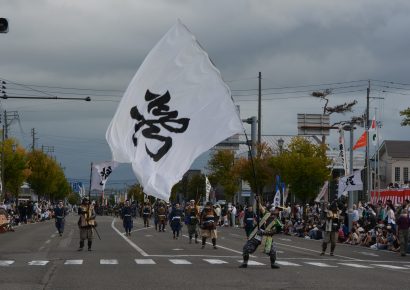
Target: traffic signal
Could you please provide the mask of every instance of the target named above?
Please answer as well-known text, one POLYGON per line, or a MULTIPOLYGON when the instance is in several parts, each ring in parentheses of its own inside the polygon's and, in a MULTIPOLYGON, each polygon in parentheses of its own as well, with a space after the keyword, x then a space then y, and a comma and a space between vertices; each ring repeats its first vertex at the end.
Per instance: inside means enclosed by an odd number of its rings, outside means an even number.
POLYGON ((8 31, 8 20, 5 18, 0 18, 0 33, 7 33, 8 31))

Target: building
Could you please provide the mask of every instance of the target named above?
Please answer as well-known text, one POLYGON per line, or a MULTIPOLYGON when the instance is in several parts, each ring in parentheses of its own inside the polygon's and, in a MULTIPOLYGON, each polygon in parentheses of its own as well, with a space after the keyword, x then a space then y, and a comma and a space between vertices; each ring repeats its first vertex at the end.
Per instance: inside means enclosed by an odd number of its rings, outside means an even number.
MULTIPOLYGON (((382 189, 387 188, 391 184, 396 184, 400 186, 406 183, 408 183, 409 179, 410 157, 410 141, 401 141, 385 140, 381 145, 378 150, 379 154, 378 153, 379 159, 376 155, 373 160, 379 160, 378 166, 376 164, 378 163, 373 164, 373 171, 377 174, 377 166, 379 171, 380 187, 382 189)), ((374 178, 374 188, 377 188, 378 186, 377 178, 374 178)))

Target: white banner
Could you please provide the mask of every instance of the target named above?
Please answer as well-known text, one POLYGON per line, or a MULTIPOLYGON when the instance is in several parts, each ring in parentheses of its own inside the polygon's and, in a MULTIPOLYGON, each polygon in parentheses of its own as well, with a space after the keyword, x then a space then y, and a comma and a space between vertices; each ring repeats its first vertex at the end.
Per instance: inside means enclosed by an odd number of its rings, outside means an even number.
POLYGON ((376 146, 377 144, 377 129, 375 117, 374 115, 371 126, 369 129, 369 137, 372 142, 373 146, 376 146))
POLYGON ((212 187, 207 176, 205 176, 206 197, 205 200, 207 202, 209 201, 209 197, 210 193, 212 187))
POLYGON ((230 89, 223 81, 219 72, 191 33, 179 20, 156 45, 150 52, 138 70, 128 87, 106 132, 106 138, 113 154, 113 161, 132 163, 133 170, 143 188, 145 193, 164 200, 168 200, 173 185, 179 181, 197 157, 228 137, 244 131, 242 123, 232 100, 230 89))
POLYGON ((276 192, 273 202, 273 206, 276 207, 282 206, 281 205, 281 193, 279 189, 276 192))
POLYGON ((106 182, 107 182, 108 178, 114 169, 118 166, 118 162, 112 161, 107 161, 97 164, 93 164, 92 169, 92 175, 91 181, 92 179, 91 186, 91 190, 97 190, 104 191, 106 182))
POLYGON ((326 194, 328 193, 328 181, 325 181, 325 182, 321 190, 315 200, 315 202, 319 202, 325 195, 326 194))
POLYGON ((344 192, 350 191, 363 190, 363 183, 361 179, 361 170, 355 170, 353 174, 346 176, 342 177, 339 179, 338 188, 338 199, 342 196, 344 192))

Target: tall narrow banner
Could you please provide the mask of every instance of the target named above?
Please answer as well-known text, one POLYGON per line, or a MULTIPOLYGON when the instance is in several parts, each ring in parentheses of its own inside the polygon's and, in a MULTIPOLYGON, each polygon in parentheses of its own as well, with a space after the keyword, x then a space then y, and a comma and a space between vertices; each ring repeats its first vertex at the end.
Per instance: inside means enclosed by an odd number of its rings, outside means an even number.
POLYGON ((114 169, 118 166, 118 162, 112 161, 108 161, 97 164, 93 164, 92 169, 92 173, 91 190, 97 190, 104 191, 106 182, 107 182, 108 178, 114 169))
POLYGON ((361 179, 361 170, 355 170, 354 173, 340 178, 339 180, 338 187, 338 198, 340 198, 345 192, 350 191, 363 190, 363 183, 361 179))
POLYGON ((206 192, 205 201, 208 202, 209 200, 210 192, 212 187, 207 176, 205 176, 205 192, 206 190, 205 194, 206 192))
POLYGON ((280 207, 281 205, 281 193, 279 189, 276 192, 273 202, 273 206, 276 207, 280 207))
POLYGON ((328 192, 328 181, 325 181, 325 182, 321 190, 318 195, 315 199, 315 202, 320 202, 320 201, 328 192))
POLYGON ((224 83, 218 70, 212 63, 208 55, 197 42, 194 36, 179 20, 155 46, 149 53, 133 78, 122 98, 106 133, 106 138, 112 152, 113 160, 132 164, 133 171, 146 193, 160 199, 169 200, 172 186, 180 180, 198 156, 226 138, 244 131, 242 123, 232 99, 229 87, 224 83))
POLYGON ((374 115, 371 126, 369 129, 369 137, 372 142, 373 146, 376 146, 377 144, 377 129, 375 117, 374 115))
POLYGON ((345 173, 346 175, 349 171, 348 172, 348 167, 346 159, 346 151, 345 146, 344 131, 342 126, 339 126, 339 130, 338 128, 339 134, 339 156, 341 157, 345 173))

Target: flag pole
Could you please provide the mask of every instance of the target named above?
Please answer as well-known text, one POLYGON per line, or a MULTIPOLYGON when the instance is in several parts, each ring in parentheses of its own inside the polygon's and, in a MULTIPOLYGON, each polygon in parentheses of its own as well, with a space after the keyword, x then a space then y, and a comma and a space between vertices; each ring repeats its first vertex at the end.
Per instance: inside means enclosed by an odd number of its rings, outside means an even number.
POLYGON ((90 179, 89 190, 88 199, 89 197, 89 202, 91 202, 91 194, 92 178, 92 172, 93 162, 91 162, 90 173, 90 179))

